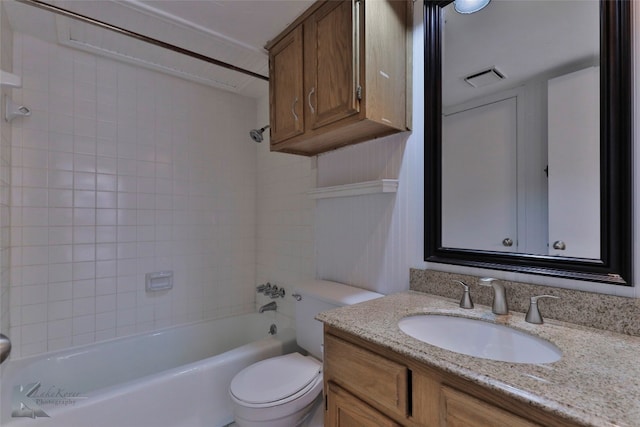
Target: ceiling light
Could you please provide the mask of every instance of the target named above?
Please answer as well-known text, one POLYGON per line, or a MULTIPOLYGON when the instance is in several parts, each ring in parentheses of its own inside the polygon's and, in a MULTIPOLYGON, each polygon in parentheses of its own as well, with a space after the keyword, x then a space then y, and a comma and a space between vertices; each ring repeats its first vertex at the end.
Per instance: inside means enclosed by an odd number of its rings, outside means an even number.
POLYGON ((482 9, 489 4, 490 0, 454 0, 454 7, 457 12, 463 14, 469 14, 474 13, 482 9))

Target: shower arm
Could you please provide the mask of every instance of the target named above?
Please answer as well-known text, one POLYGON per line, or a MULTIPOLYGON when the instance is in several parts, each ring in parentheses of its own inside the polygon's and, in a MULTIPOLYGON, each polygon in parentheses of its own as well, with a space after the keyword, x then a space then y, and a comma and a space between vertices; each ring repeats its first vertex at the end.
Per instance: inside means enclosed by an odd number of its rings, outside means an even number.
POLYGON ((25 4, 45 10, 76 20, 80 21, 105 29, 133 38, 182 54, 192 57, 205 62, 231 70, 242 73, 261 80, 269 81, 269 77, 254 72, 186 49, 128 30, 84 15, 80 14, 37 0, 16 0, 17 2, 25 4))

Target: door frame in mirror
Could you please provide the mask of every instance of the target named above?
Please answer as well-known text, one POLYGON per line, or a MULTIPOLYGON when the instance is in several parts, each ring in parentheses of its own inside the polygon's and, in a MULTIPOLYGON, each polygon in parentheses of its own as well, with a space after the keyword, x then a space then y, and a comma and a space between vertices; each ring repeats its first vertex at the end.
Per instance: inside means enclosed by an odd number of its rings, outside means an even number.
POLYGON ((430 262, 502 270, 621 285, 632 286, 632 65, 632 52, 631 3, 627 0, 601 0, 600 23, 600 67, 601 125, 600 129, 601 221, 601 260, 515 253, 507 253, 442 247, 442 193, 441 189, 442 93, 442 8, 452 2, 448 0, 424 0, 425 49, 425 203, 425 261, 430 262))

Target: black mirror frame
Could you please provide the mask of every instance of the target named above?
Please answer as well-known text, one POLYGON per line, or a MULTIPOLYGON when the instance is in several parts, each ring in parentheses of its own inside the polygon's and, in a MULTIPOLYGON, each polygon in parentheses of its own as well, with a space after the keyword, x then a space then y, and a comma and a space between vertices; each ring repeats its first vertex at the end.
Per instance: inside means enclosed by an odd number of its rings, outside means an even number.
POLYGON ((442 247, 441 230, 441 173, 442 101, 441 74, 442 8, 452 1, 424 0, 425 49, 425 261, 430 262, 502 270, 621 285, 632 286, 632 58, 631 0, 601 0, 600 22, 601 110, 601 260, 594 260, 542 255, 517 254, 442 247))

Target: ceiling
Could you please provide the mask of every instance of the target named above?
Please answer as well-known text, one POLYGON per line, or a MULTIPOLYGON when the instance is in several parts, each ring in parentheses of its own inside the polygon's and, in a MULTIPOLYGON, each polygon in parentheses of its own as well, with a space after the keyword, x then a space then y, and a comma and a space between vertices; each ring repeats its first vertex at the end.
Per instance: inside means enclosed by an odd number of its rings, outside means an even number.
POLYGON ((465 15, 455 12, 451 4, 445 8, 445 20, 443 66, 443 106, 459 105, 472 99, 516 87, 531 79, 552 77, 599 63, 599 0, 493 0, 487 7, 476 13, 465 15), (494 67, 508 77, 504 80, 484 87, 475 88, 465 82, 464 77, 494 67))
MULTIPOLYGON (((67 0, 45 0, 51 4, 132 31, 136 32, 263 75, 268 76, 268 56, 263 46, 278 34, 308 8, 315 0, 67 0)), ((267 82, 122 35, 11 0, 3 0, 3 4, 13 29, 36 37, 171 74, 250 97, 263 97, 269 92, 267 82)))

